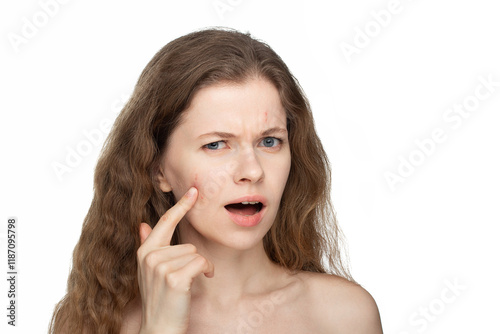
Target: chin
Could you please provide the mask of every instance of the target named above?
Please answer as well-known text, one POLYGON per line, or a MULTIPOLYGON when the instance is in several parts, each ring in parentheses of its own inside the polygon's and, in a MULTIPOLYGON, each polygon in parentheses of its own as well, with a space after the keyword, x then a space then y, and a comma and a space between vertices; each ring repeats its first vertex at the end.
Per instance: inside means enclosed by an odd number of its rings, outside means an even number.
POLYGON ((263 239, 264 235, 257 235, 259 236, 240 235, 236 235, 230 240, 224 242, 223 245, 234 250, 243 251, 253 250, 257 248, 263 247, 263 239))

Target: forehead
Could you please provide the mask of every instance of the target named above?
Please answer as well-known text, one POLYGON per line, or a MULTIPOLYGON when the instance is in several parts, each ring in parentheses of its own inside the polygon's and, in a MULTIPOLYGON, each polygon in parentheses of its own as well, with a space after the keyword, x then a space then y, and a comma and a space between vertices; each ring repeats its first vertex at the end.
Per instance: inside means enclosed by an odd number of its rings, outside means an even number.
POLYGON ((201 131, 209 127, 213 130, 235 131, 239 130, 248 132, 253 130, 258 131, 264 130, 268 127, 280 126, 286 128, 286 113, 280 99, 278 91, 274 85, 267 80, 259 78, 254 78, 241 83, 222 83, 202 88, 195 95, 188 109, 184 112, 182 126, 192 131, 201 131))

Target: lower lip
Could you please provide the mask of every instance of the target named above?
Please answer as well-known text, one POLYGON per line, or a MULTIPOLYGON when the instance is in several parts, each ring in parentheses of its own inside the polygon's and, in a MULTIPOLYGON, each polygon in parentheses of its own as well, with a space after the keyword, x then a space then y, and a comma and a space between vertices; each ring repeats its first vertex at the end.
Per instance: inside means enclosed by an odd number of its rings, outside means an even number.
POLYGON ((253 215, 249 216, 246 216, 233 213, 225 209, 230 218, 238 225, 244 227, 252 227, 258 225, 262 219, 263 215, 264 212, 266 208, 262 206, 262 209, 258 212, 253 215))

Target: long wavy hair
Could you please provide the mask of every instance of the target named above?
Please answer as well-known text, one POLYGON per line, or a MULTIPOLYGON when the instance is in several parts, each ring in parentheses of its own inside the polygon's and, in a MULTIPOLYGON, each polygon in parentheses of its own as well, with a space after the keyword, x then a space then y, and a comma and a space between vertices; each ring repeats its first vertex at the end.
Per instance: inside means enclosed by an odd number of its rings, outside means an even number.
MULTIPOLYGON (((136 253, 140 245, 139 224, 146 221, 153 228, 164 212, 176 203, 172 192, 162 192, 156 179, 160 158, 172 133, 196 92, 203 87, 222 82, 240 83, 255 76, 269 80, 277 89, 286 112, 291 154, 291 168, 274 224, 264 238, 264 248, 270 260, 292 271, 305 271, 334 274, 352 280, 342 255, 341 236, 330 200, 330 164, 316 132, 309 104, 299 84, 280 57, 266 44, 244 33, 228 29, 217 28, 197 31, 173 40, 156 53, 141 74, 131 97, 117 118, 101 152, 94 174, 94 196, 84 222, 80 238, 74 250, 71 271, 68 279, 67 294, 56 306, 49 329, 50 333, 60 333, 63 329, 69 333, 119 333, 124 309, 133 300, 139 296, 136 253)), ((171 244, 178 244, 179 237, 175 232, 171 244)))

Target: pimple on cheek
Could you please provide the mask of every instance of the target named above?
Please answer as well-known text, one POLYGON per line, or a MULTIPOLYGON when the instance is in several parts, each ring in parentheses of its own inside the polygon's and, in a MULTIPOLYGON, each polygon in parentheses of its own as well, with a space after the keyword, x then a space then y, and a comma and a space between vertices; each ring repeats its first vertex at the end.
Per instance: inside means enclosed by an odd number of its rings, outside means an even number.
POLYGON ((221 192, 224 187, 230 179, 230 175, 229 175, 227 170, 228 166, 224 165, 205 171, 202 173, 194 173, 193 178, 194 185, 198 190, 198 199, 197 203, 198 207, 207 206, 214 201, 218 201, 221 192))
POLYGON ((198 173, 195 173, 194 176, 194 180, 192 186, 196 188, 198 191, 198 198, 199 200, 203 200, 204 198, 203 194, 200 188, 200 184, 198 180, 199 178, 198 173))

